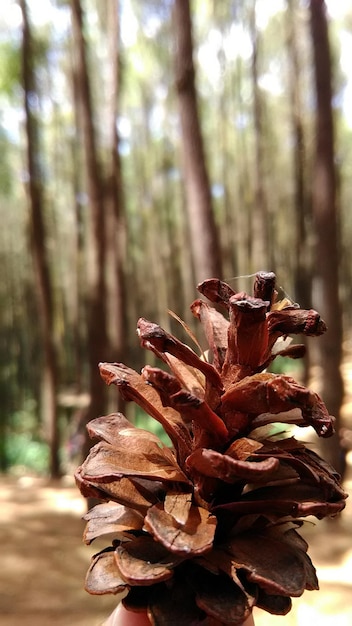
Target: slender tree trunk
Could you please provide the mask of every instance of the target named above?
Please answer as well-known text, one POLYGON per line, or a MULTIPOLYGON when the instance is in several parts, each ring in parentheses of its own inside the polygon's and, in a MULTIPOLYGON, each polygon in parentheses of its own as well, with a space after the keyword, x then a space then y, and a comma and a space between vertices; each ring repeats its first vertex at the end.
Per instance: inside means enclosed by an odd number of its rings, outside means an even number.
POLYGON ((42 330, 44 353, 43 384, 43 409, 45 432, 50 448, 50 473, 52 477, 60 477, 59 444, 59 438, 57 404, 57 359, 54 338, 53 326, 54 316, 50 270, 46 247, 46 231, 44 215, 44 203, 40 162, 42 157, 40 153, 38 123, 35 108, 38 96, 36 86, 34 68, 35 62, 30 23, 28 17, 26 1, 20 0, 23 22, 23 37, 22 56, 25 120, 27 143, 28 191, 30 214, 30 228, 31 246, 34 262, 35 278, 38 296, 38 305, 42 330))
MULTIPOLYGON (((90 379, 89 389, 90 393, 90 402, 86 417, 87 421, 104 414, 106 407, 106 388, 100 377, 98 367, 99 362, 108 358, 108 344, 106 298, 107 293, 105 276, 106 262, 106 221, 101 168, 97 153, 91 93, 86 54, 86 44, 83 33, 83 15, 80 0, 71 0, 72 23, 75 48, 75 61, 76 77, 80 100, 81 118, 86 165, 87 184, 90 207, 90 212, 88 244, 88 342, 89 373, 90 379)), ((87 439, 87 447, 90 445, 87 439)))
MULTIPOLYGON (((111 339, 111 358, 116 361, 122 361, 126 345, 126 330, 127 326, 126 313, 126 292, 124 279, 126 240, 126 228, 121 160, 119 152, 119 137, 117 124, 119 109, 121 78, 120 67, 120 29, 119 18, 120 4, 118 0, 108 0, 108 24, 110 75, 109 89, 110 127, 110 157, 108 165, 108 176, 106 193, 107 207, 106 242, 108 272, 107 277, 109 286, 108 295, 108 319, 109 335, 111 339)), ((114 393, 114 397, 118 404, 118 409, 122 411, 124 403, 119 393, 114 393)))
POLYGON ((231 102, 228 94, 228 90, 224 86, 224 91, 219 95, 218 107, 220 115, 219 120, 219 145, 221 164, 221 175, 223 186, 223 207, 224 223, 221 232, 223 255, 222 253, 223 265, 223 269, 225 276, 230 276, 238 274, 236 247, 234 245, 234 234, 235 230, 234 223, 234 213, 229 191, 232 184, 228 158, 231 151, 229 144, 228 134, 229 120, 229 101, 231 102))
MULTIPOLYGON (((291 126, 293 141, 293 164, 294 196, 293 203, 295 232, 294 255, 294 276, 295 298, 302 308, 311 308, 311 291, 312 287, 311 252, 308 236, 308 225, 311 225, 311 203, 308 197, 306 177, 307 161, 302 110, 302 96, 300 58, 297 39, 296 24, 297 20, 294 0, 287 0, 287 47, 290 66, 289 81, 291 126)), ((309 341, 303 337, 307 350, 304 362, 304 380, 308 384, 309 372, 309 341)))
POLYGON ((308 233, 307 224, 311 219, 311 204, 308 200, 305 171, 307 167, 307 163, 301 100, 301 83, 299 53, 297 45, 296 20, 294 4, 293 0, 287 0, 288 10, 287 18, 288 34, 288 49, 290 64, 290 85, 291 123, 294 146, 293 155, 294 185, 294 205, 296 229, 295 254, 295 276, 296 298, 302 307, 309 308, 311 304, 311 266, 310 251, 308 247, 308 233))
MULTIPOLYGON (((249 261, 252 255, 252 241, 251 232, 252 210, 253 209, 249 191, 251 187, 251 170, 248 140, 247 134, 244 129, 235 135, 235 139, 234 154, 241 154, 240 162, 241 166, 238 177, 238 185, 237 206, 235 228, 236 253, 239 278, 237 285, 238 290, 245 290, 246 284, 241 276, 245 276, 252 270, 249 261)), ((243 60, 239 57, 236 62, 234 93, 235 106, 239 117, 246 118, 247 112, 243 96, 243 84, 245 71, 243 60)))
MULTIPOLYGON (((322 315, 328 326, 327 332, 316 344, 322 376, 321 386, 324 399, 329 410, 336 418, 336 430, 339 431, 340 423, 340 413, 344 392, 342 376, 340 370, 342 355, 342 315, 339 294, 339 261, 340 235, 338 226, 339 218, 336 178, 334 159, 334 130, 332 108, 332 95, 331 64, 326 7, 323 0, 310 0, 310 22, 314 64, 316 96, 316 146, 312 188, 313 213, 316 236, 315 261, 315 274, 313 280, 313 304, 322 315)), ((340 472, 344 469, 343 456, 340 448, 338 434, 333 440, 324 441, 324 455, 340 472)))
POLYGON ((82 152, 80 148, 82 138, 79 89, 78 90, 76 71, 71 69, 71 84, 74 115, 75 131, 74 136, 70 139, 71 159, 72 202, 74 207, 75 249, 74 275, 75 287, 73 319, 73 335, 74 365, 76 373, 75 380, 77 386, 77 390, 80 394, 84 389, 84 370, 85 348, 87 339, 87 335, 85 306, 87 289, 85 271, 85 240, 86 222, 81 198, 82 180, 84 180, 84 176, 82 176, 82 152))
POLYGON ((222 273, 220 249, 217 230, 212 206, 211 191, 206 165, 204 147, 199 118, 195 80, 195 70, 193 60, 192 26, 189 0, 175 0, 174 9, 176 84, 179 106, 182 135, 184 170, 188 216, 194 263, 194 269, 196 282, 211 277, 220 277, 222 273))
POLYGON ((253 94, 253 113, 255 137, 255 159, 254 174, 255 178, 254 189, 255 204, 253 208, 252 219, 252 271, 255 272, 261 270, 271 270, 275 269, 270 264, 269 256, 271 249, 269 238, 269 218, 265 185, 264 158, 264 147, 262 99, 258 83, 258 67, 259 37, 256 22, 256 0, 254 0, 250 16, 250 22, 251 36, 253 49, 251 67, 253 94))

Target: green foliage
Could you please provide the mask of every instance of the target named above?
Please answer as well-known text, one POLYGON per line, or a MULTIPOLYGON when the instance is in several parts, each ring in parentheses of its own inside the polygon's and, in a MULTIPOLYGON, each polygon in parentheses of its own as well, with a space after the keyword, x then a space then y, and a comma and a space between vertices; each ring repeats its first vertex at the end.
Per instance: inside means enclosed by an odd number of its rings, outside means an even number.
POLYGON ((8 467, 14 470, 18 467, 27 471, 33 472, 36 474, 47 474, 49 462, 49 451, 46 443, 32 439, 31 436, 25 433, 19 434, 14 433, 6 439, 5 451, 8 467))
MULTIPOLYGON (((10 160, 10 155, 9 142, 4 129, 0 125, 0 152, 1 156, 0 165, 0 196, 4 196, 6 197, 10 196, 13 188, 13 181, 11 165, 10 160)), ((1 72, 1 65, 0 70, 1 72)))
POLYGON ((21 82, 21 59, 19 42, 8 41, 0 41, 0 93, 5 94, 9 97, 13 97, 21 82))
POLYGON ((161 424, 145 413, 137 407, 135 417, 133 421, 135 426, 149 431, 155 434, 164 444, 168 446, 173 446, 168 436, 165 432, 161 424))
POLYGON ((38 433, 38 420, 36 406, 33 401, 28 401, 22 410, 15 412, 11 417, 8 424, 4 446, 4 451, 7 468, 19 468, 39 474, 44 474, 48 472, 49 452, 47 444, 42 441, 38 433))
POLYGON ((302 361, 298 359, 299 360, 290 359, 292 358, 278 356, 272 363, 269 368, 270 372, 277 374, 289 375, 294 377, 299 378, 302 373, 302 361))

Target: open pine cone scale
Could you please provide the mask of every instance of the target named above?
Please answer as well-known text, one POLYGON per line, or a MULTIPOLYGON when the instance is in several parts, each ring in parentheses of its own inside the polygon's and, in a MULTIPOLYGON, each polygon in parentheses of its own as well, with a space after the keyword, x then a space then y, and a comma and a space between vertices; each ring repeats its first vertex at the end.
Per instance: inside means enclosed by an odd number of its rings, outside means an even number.
POLYGON ((308 545, 297 532, 304 516, 313 515, 320 519, 338 513, 344 508, 346 497, 337 474, 326 462, 287 432, 287 425, 312 426, 319 436, 328 437, 333 433, 333 421, 320 397, 289 377, 264 371, 277 355, 296 357, 303 354, 303 346, 287 344, 288 334, 319 335, 327 329, 316 311, 305 311, 288 301, 276 302, 275 275, 262 272, 256 275, 253 295, 237 294, 225 283, 211 278, 198 287, 203 295, 226 310, 228 317, 198 298, 190 308, 203 327, 210 351, 201 356, 155 324, 140 318, 137 331, 142 346, 152 351, 170 370, 146 366, 140 374, 122 364, 100 363, 101 376, 109 384, 115 384, 126 400, 132 400, 162 425, 172 442, 173 450, 164 445, 156 435, 135 427, 121 414, 99 417, 88 424, 90 436, 99 440, 76 473, 76 481, 85 497, 99 497, 103 502, 87 512, 84 539, 88 544, 101 535, 113 535, 112 545, 93 557, 86 579, 86 590, 93 594, 124 593, 124 605, 131 610, 147 610, 151 623, 157 626, 242 624, 256 605, 274 614, 286 614, 291 608, 291 597, 301 596, 305 589, 319 589, 315 571, 307 552, 308 545))

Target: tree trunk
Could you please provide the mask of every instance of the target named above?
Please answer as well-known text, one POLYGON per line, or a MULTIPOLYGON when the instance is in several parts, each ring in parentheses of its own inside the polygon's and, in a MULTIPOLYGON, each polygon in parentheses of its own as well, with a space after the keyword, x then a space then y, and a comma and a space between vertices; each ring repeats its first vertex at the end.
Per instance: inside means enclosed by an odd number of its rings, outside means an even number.
MULTIPOLYGON (((81 117, 86 164, 86 173, 90 210, 88 245, 88 345, 90 402, 86 416, 87 421, 104 414, 106 409, 106 388, 100 377, 98 366, 99 362, 109 358, 108 349, 106 298, 107 293, 105 276, 106 262, 106 223, 103 196, 103 188, 100 163, 97 154, 91 92, 86 55, 86 45, 83 33, 83 15, 80 0, 71 0, 72 23, 75 48, 75 65, 76 77, 80 101, 81 117)), ((89 447, 89 440, 85 448, 89 447)))
POLYGON ((73 309, 73 344, 75 376, 74 377, 78 393, 82 393, 85 387, 84 374, 84 363, 86 356, 85 351, 87 339, 86 316, 86 301, 87 287, 86 283, 85 244, 86 219, 81 197, 82 183, 84 176, 82 172, 82 152, 81 148, 82 136, 79 89, 77 82, 76 70, 71 67, 70 77, 74 116, 75 131, 69 142, 71 153, 71 165, 70 172, 72 191, 72 202, 74 210, 75 250, 73 271, 75 284, 74 288, 73 309))
MULTIPOLYGON (((294 0, 287 0, 287 41, 288 57, 290 65, 289 78, 291 129, 293 141, 293 188, 294 234, 295 238, 294 249, 294 284, 295 290, 294 297, 301 307, 308 309, 312 307, 311 300, 312 278, 311 248, 308 238, 308 228, 311 224, 311 203, 308 198, 306 177, 307 162, 302 110, 301 70, 297 36, 295 4, 294 0)), ((309 372, 309 342, 306 337, 301 337, 306 347, 306 355, 304 361, 304 368, 303 377, 305 384, 308 384, 309 372)))
POLYGON ((300 305, 304 308, 311 308, 311 256, 308 241, 308 225, 311 221, 311 204, 308 200, 308 195, 306 185, 306 177, 307 161, 302 113, 301 78, 299 52, 297 42, 295 7, 293 0, 287 0, 287 8, 288 52, 290 65, 289 80, 291 125, 293 140, 293 165, 295 232, 296 236, 295 243, 295 296, 300 305))
POLYGON ((254 0, 250 16, 250 22, 251 36, 253 49, 251 66, 253 97, 253 106, 255 158, 254 173, 254 204, 252 216, 252 271, 255 272, 262 270, 275 270, 270 262, 269 256, 272 251, 269 239, 269 219, 266 192, 265 187, 263 126, 262 99, 258 83, 258 65, 259 37, 256 22, 256 0, 254 0))
MULTIPOLYGON (((251 229, 252 211, 252 203, 249 191, 251 188, 251 169, 250 148, 247 133, 243 132, 236 133, 235 138, 236 142, 233 149, 234 155, 241 155, 237 167, 240 165, 238 176, 237 210, 235 216, 235 232, 236 254, 239 278, 236 287, 239 291, 246 290, 245 276, 252 270, 249 261, 251 259, 252 245, 251 229)), ((247 111, 244 95, 243 85, 245 77, 244 61, 239 56, 236 62, 236 66, 234 83, 234 95, 236 111, 239 118, 246 119, 247 111)))
POLYGON ((193 57, 192 27, 189 0, 175 0, 174 9, 176 86, 178 97, 182 135, 184 176, 186 189, 187 211, 189 223, 195 278, 197 282, 212 277, 221 277, 222 272, 221 261, 221 256, 217 230, 212 206, 211 191, 206 165, 204 148, 199 119, 193 57))
MULTIPOLYGON (((324 0, 310 0, 310 25, 313 50, 316 96, 316 145, 312 189, 313 214, 316 236, 315 261, 315 274, 313 280, 313 305, 321 314, 328 326, 328 332, 315 343, 322 375, 321 384, 323 397, 329 410, 336 418, 336 429, 338 433, 340 426, 340 412, 344 393, 343 382, 340 370, 342 355, 342 315, 339 294, 339 253, 340 237, 338 225, 339 215, 337 200, 336 175, 334 161, 334 131, 332 109, 331 62, 326 11, 324 0)), ((339 443, 338 434, 332 440, 324 441, 324 456, 342 473, 344 466, 343 456, 339 443)))
MULTIPOLYGON (((109 121, 110 131, 110 157, 108 165, 108 176, 106 194, 107 221, 106 228, 107 271, 108 293, 108 327, 111 340, 111 359, 115 361, 123 361, 126 344, 126 330, 127 326, 126 313, 125 264, 126 236, 126 228, 121 161, 119 151, 119 137, 117 125, 119 110, 120 87, 121 83, 120 69, 120 47, 119 0, 109 0, 107 7, 110 69, 109 100, 110 117, 109 121)), ((125 404, 120 394, 116 394, 116 390, 112 389, 115 407, 122 412, 125 404)))
POLYGON ((54 319, 51 279, 46 247, 46 230, 44 216, 44 204, 41 168, 40 164, 42 157, 40 153, 38 123, 35 108, 38 97, 34 70, 35 62, 30 22, 28 18, 26 0, 21 0, 20 4, 22 13, 23 23, 22 65, 23 75, 25 119, 27 142, 28 192, 30 215, 30 238, 34 264, 35 278, 38 297, 38 306, 42 331, 44 354, 44 362, 42 386, 43 392, 43 410, 45 434, 49 444, 50 452, 50 475, 55 478, 60 476, 59 445, 58 415, 57 408, 57 360, 53 329, 53 317, 54 319))

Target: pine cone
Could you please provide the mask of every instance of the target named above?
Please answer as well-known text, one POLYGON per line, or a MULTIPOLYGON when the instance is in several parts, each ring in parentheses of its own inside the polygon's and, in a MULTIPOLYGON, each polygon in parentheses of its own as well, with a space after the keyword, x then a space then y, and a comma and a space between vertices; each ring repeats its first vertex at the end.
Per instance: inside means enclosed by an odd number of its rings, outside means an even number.
POLYGON ((100 363, 101 376, 109 384, 115 384, 124 398, 135 402, 162 425, 172 442, 173 449, 168 448, 152 433, 134 427, 121 413, 100 417, 87 424, 90 436, 100 439, 75 475, 83 496, 105 500, 87 513, 84 540, 88 544, 101 535, 113 535, 112 545, 93 557, 86 579, 86 590, 92 594, 125 593, 123 604, 130 610, 147 610, 151 623, 157 626, 242 624, 256 605, 274 614, 285 614, 291 609, 291 597, 300 596, 305 589, 319 589, 316 573, 307 552, 307 544, 297 531, 304 516, 313 515, 319 519, 336 514, 344 508, 346 495, 341 487, 338 474, 316 454, 285 431, 285 425, 312 426, 321 437, 333 434, 333 421, 320 397, 289 377, 264 371, 278 354, 295 358, 304 355, 304 346, 288 345, 287 336, 291 334, 319 335, 327 329, 317 312, 303 310, 288 300, 276 302, 275 274, 260 272, 256 277, 253 296, 235 292, 225 283, 212 278, 197 287, 201 293, 228 312, 228 318, 199 298, 190 308, 203 326, 210 350, 200 357, 190 348, 155 324, 140 318, 137 333, 142 346, 151 350, 168 366, 170 372, 147 365, 140 375, 123 364, 100 363))

